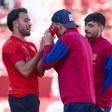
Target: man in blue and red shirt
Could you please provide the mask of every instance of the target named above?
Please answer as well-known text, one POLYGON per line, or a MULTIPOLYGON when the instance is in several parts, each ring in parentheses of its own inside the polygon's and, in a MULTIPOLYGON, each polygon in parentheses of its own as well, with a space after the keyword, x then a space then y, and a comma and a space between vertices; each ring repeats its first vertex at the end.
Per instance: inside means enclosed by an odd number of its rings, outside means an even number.
POLYGON ((56 34, 58 37, 59 38, 56 43, 52 46, 52 42, 53 38, 51 34, 50 35, 49 30, 46 31, 44 36, 43 38, 44 50, 42 63, 44 68, 47 69, 51 68, 52 67, 55 69, 58 74, 59 88, 62 101, 64 104, 64 112, 92 112, 93 106, 95 102, 94 88, 93 77, 92 55, 91 47, 90 46, 87 39, 82 36, 77 30, 77 25, 74 23, 72 14, 68 11, 64 9, 60 10, 53 14, 51 27, 55 29, 57 28, 59 30, 56 30, 56 34))
POLYGON ((95 87, 96 99, 96 103, 98 107, 97 107, 95 112, 110 112, 111 105, 112 99, 111 95, 112 93, 112 45, 107 40, 102 37, 102 33, 104 29, 105 25, 105 16, 100 13, 96 12, 96 13, 89 14, 85 19, 85 30, 86 36, 88 39, 91 45, 93 53, 93 57, 94 71, 95 87))
POLYGON ((27 15, 27 10, 24 8, 20 8, 12 10, 8 15, 7 20, 7 22, 8 28, 11 30, 12 34, 8 40, 5 43, 3 47, 2 56, 3 54, 3 61, 8 73, 9 80, 10 84, 9 89, 9 96, 8 98, 11 111, 12 112, 39 112, 39 104, 40 102, 38 96, 39 96, 38 83, 38 76, 42 76, 41 73, 44 72, 44 71, 40 69, 41 67, 37 64, 39 61, 42 55, 42 49, 40 49, 37 53, 37 50, 33 43, 32 43, 25 41, 25 36, 29 36, 30 34, 31 27, 31 23, 28 13, 27 15))

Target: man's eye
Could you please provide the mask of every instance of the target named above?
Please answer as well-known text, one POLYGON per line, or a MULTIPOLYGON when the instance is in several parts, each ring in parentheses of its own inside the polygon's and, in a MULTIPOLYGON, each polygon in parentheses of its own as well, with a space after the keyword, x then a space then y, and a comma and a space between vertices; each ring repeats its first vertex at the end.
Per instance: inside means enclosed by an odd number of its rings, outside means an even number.
POLYGON ((93 25, 88 25, 89 27, 93 27, 93 25))
POLYGON ((23 20, 26 22, 27 22, 31 21, 28 19, 23 20))

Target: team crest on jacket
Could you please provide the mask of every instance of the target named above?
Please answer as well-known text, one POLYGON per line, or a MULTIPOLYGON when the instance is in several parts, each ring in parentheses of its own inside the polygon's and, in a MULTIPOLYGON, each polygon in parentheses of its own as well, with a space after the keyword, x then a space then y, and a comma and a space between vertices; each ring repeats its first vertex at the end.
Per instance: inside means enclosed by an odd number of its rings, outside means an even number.
POLYGON ((93 57, 92 55, 93 60, 93 64, 96 64, 97 54, 93 53, 93 57))

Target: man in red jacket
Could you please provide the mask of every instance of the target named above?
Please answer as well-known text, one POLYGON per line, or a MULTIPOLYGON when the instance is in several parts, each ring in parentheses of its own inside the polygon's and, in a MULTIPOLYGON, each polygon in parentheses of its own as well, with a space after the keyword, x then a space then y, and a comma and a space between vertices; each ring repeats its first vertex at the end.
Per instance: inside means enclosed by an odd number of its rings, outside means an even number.
POLYGON ((111 98, 112 88, 112 47, 111 43, 108 42, 102 35, 102 33, 104 29, 105 25, 105 16, 100 13, 96 12, 96 13, 89 14, 85 19, 85 30, 86 36, 88 39, 91 45, 93 53, 93 59, 94 69, 95 87, 96 99, 96 103, 98 107, 97 107, 95 112, 110 112, 111 104, 112 96, 111 98))
POLYGON ((60 94, 62 101, 64 105, 64 112, 92 112, 93 106, 95 102, 94 89, 93 71, 92 58, 92 53, 91 48, 87 39, 82 36, 77 30, 77 26, 75 22, 74 24, 74 20, 72 14, 67 10, 63 9, 54 13, 54 14, 52 18, 52 25, 50 26, 57 28, 56 34, 58 37, 58 39, 56 43, 52 46, 52 38, 53 38, 49 32, 50 31, 46 31, 44 36, 43 38, 44 50, 42 63, 44 68, 47 69, 51 68, 52 67, 55 69, 58 74, 58 78, 59 84, 60 94))

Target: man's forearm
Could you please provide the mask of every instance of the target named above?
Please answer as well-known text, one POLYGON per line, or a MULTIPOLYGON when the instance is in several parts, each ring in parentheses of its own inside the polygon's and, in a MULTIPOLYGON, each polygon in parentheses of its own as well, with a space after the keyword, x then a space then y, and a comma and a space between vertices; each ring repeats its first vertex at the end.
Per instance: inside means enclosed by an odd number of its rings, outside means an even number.
POLYGON ((37 64, 41 58, 42 54, 42 51, 39 52, 31 59, 27 62, 25 63, 21 66, 21 71, 20 69, 21 74, 23 74, 25 76, 29 76, 31 72, 35 69, 37 64))
POLYGON ((41 78, 44 74, 45 70, 42 64, 42 59, 40 59, 39 63, 38 61, 37 68, 38 74, 41 78))

